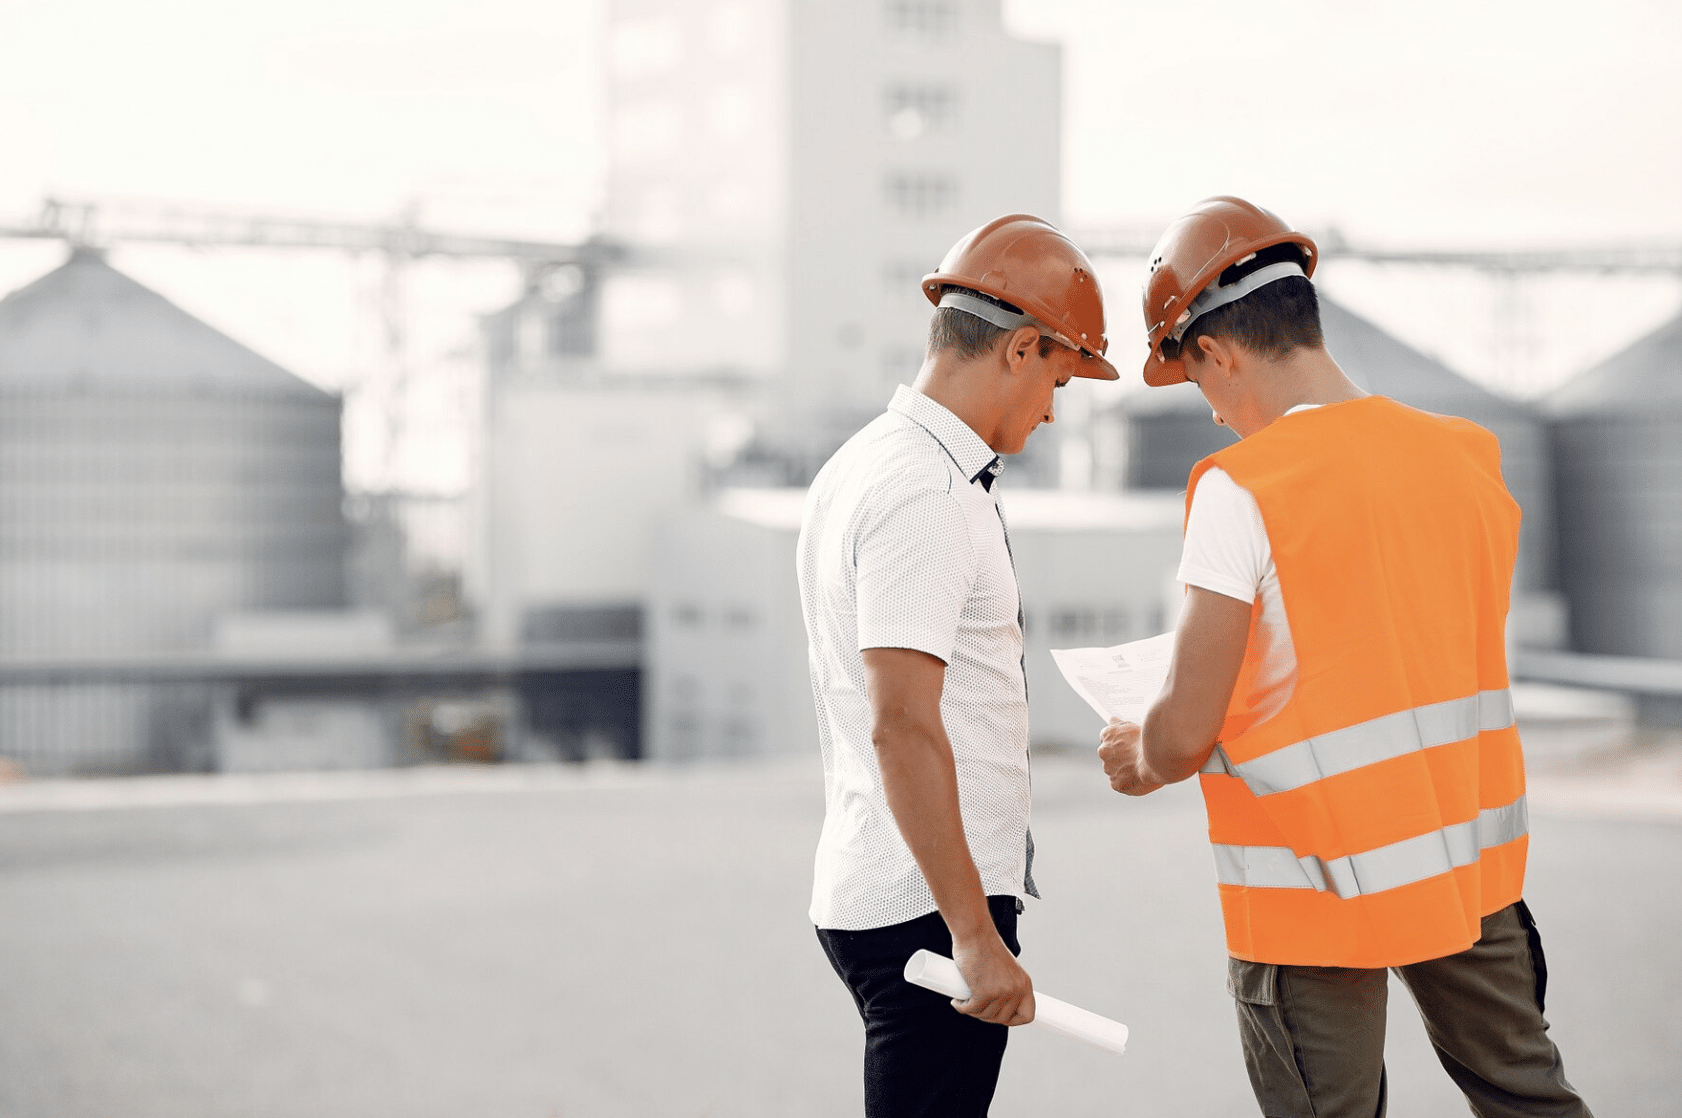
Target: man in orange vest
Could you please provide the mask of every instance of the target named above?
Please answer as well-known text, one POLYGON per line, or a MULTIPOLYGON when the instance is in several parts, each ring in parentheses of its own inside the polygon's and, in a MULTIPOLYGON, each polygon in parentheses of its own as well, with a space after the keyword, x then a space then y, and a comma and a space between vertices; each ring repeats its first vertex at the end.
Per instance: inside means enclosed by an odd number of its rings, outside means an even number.
POLYGON ((1470 421, 1424 413, 1359 389, 1325 349, 1313 283, 1316 245, 1269 212, 1234 197, 1208 199, 1169 227, 1153 253, 1143 301, 1151 351, 1143 375, 1153 387, 1191 380, 1240 441, 1200 462, 1190 476, 1181 580, 1188 585, 1171 674, 1143 725, 1112 721, 1098 750, 1114 789, 1133 796, 1200 774, 1231 958, 1228 969, 1248 1072, 1263 1113, 1280 1118, 1372 1118, 1385 1112, 1384 1033, 1388 967, 1413 993, 1441 1062, 1481 1118, 1590 1114, 1567 1080, 1543 1017, 1546 971, 1539 937, 1522 895, 1528 832, 1523 767, 1508 682, 1503 639, 1520 513, 1502 482, 1497 439, 1470 421))

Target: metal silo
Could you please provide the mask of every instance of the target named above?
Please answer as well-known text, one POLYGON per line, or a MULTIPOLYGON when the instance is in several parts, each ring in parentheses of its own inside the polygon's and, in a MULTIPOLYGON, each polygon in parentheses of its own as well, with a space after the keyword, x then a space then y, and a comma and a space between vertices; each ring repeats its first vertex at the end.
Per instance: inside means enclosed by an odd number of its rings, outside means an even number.
MULTIPOLYGON (((1327 348, 1346 373, 1365 389, 1429 411, 1468 418, 1490 429, 1501 441, 1505 481, 1525 512, 1514 588, 1523 594, 1544 597, 1558 587, 1551 468, 1544 425, 1530 407, 1495 396, 1320 293, 1320 303, 1327 348)), ((1125 403, 1130 415, 1127 484, 1144 488, 1182 488, 1195 461, 1235 440, 1236 436, 1212 422, 1209 407, 1194 385, 1141 391, 1125 403)))
POLYGON ((1553 416, 1561 543, 1561 581, 1569 603, 1572 646, 1582 652, 1682 659, 1682 317, 1677 318, 1556 391, 1545 403, 1553 416))
MULTIPOLYGON (((13 662, 70 657, 141 657, 206 648, 216 615, 236 609, 336 608, 343 604, 346 530, 341 509, 339 399, 300 380, 111 268, 98 253, 79 249, 64 266, 0 301, 0 655, 13 662)), ((199 695, 134 684, 0 687, 0 751, 34 772, 136 769, 177 762, 169 755, 202 719, 199 695)))

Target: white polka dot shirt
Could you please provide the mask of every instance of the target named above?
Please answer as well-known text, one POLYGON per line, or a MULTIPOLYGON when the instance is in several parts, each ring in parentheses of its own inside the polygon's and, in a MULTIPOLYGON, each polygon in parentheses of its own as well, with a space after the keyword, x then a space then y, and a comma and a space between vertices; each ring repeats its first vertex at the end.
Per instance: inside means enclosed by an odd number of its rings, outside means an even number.
POLYGON ((990 485, 999 468, 995 453, 951 411, 902 385, 885 413, 850 439, 821 470, 808 493, 798 547, 798 572, 826 787, 826 816, 816 855, 811 918, 820 929, 859 930, 889 926, 936 911, 936 904, 887 806, 874 750, 861 650, 882 647, 917 649, 947 664, 941 708, 954 753, 964 830, 987 895, 1039 896, 1032 883, 1027 705, 1019 595, 1003 515, 990 485))

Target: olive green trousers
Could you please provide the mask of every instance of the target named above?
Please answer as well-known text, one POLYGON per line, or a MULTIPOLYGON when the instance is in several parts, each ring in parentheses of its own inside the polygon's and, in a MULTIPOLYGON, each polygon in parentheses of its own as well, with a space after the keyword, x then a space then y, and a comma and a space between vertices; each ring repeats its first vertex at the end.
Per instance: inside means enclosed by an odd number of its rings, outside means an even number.
MULTIPOLYGON (((1465 952, 1392 969, 1412 993, 1440 1062, 1465 1095, 1477 1118, 1591 1118, 1588 1108, 1566 1080, 1559 1051, 1549 1038, 1543 1012, 1547 975, 1540 937, 1523 901, 1483 918, 1480 940, 1465 952)), ((1383 1058, 1388 978, 1384 969, 1275 965, 1230 959, 1228 987, 1235 1000, 1245 1062, 1262 1113, 1269 1118, 1382 1118, 1386 1110, 1386 1078, 1383 1058)))

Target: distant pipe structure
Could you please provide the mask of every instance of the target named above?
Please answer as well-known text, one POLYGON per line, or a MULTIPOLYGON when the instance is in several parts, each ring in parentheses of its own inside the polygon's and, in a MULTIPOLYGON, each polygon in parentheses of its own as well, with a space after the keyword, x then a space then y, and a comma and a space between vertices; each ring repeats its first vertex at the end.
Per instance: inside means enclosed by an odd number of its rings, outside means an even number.
MULTIPOLYGON (((1682 242, 1475 250, 1431 248, 1401 249, 1352 242, 1335 226, 1321 230, 1308 230, 1320 248, 1322 262, 1360 261, 1368 264, 1451 269, 1480 275, 1494 285, 1492 321, 1494 329, 1493 363, 1485 371, 1491 385, 1504 394, 1518 396, 1531 369, 1535 324, 1527 292, 1528 285, 1541 276, 1584 275, 1673 278, 1682 281, 1682 242)), ((1145 260, 1154 249, 1158 228, 1134 224, 1073 230, 1070 236, 1094 258, 1145 260)))
POLYGON ((396 452, 405 435, 405 400, 411 388, 404 278, 408 265, 427 258, 508 260, 521 268, 526 290, 535 290, 551 273, 564 268, 576 269, 584 287, 597 284, 603 268, 632 264, 627 248, 594 237, 574 243, 486 237, 423 229, 411 215, 400 221, 380 224, 233 213, 175 204, 150 205, 46 198, 32 221, 0 226, 0 238, 62 241, 72 247, 102 249, 117 244, 162 244, 201 248, 265 248, 327 250, 356 256, 371 252, 384 258, 384 276, 380 302, 386 360, 385 391, 392 402, 386 410, 385 470, 392 485, 396 452))
MULTIPOLYGON (((427 229, 411 218, 399 222, 369 223, 235 213, 175 204, 150 205, 47 198, 33 220, 0 226, 0 238, 58 240, 81 247, 106 247, 119 243, 149 243, 209 247, 324 249, 352 253, 372 252, 410 260, 429 257, 504 259, 542 270, 566 265, 590 269, 681 263, 679 255, 595 237, 569 242, 488 237, 427 229)), ((1372 262, 1520 273, 1561 271, 1682 275, 1682 244, 1626 244, 1528 249, 1392 249, 1350 241, 1339 229, 1311 231, 1326 257, 1372 262)), ((1078 228, 1069 235, 1092 257, 1147 257, 1161 229, 1132 224, 1078 228)))
MULTIPOLYGON (((1495 273, 1518 273, 1569 272, 1682 275, 1682 244, 1633 244, 1506 250, 1420 249, 1392 249, 1352 242, 1335 228, 1311 232, 1325 259, 1356 260, 1375 263, 1464 268, 1495 273)), ((1069 236, 1092 257, 1149 257, 1160 231, 1155 227, 1131 225, 1074 229, 1069 236)))
MULTIPOLYGON (((71 246, 100 249, 123 243, 204 247, 300 249, 383 255, 388 271, 384 315, 399 387, 404 386, 399 272, 410 263, 427 258, 507 260, 522 268, 528 289, 534 289, 555 269, 576 268, 583 285, 597 285, 605 271, 725 261, 733 255, 724 249, 673 251, 630 245, 600 237, 564 242, 478 236, 424 228, 412 215, 396 222, 370 223, 233 213, 173 204, 155 205, 47 198, 33 219, 0 226, 0 239, 58 240, 71 246)), ((79 681, 241 681, 354 676, 399 681, 438 679, 506 680, 537 672, 634 663, 635 648, 617 646, 554 659, 528 654, 513 657, 463 656, 429 659, 401 655, 331 664, 246 661, 222 656, 0 663, 0 682, 46 684, 79 681)), ((1509 279, 1547 273, 1682 275, 1682 242, 1491 250, 1386 248, 1349 241, 1336 227, 1312 232, 1325 258, 1382 264, 1467 269, 1509 279)), ((1682 705, 1682 662, 1525 650, 1514 659, 1515 676, 1621 690, 1682 705)), ((1146 258, 1153 249, 1161 227, 1138 224, 1077 228, 1069 234, 1093 258, 1146 258)))
POLYGON ((0 238, 60 240, 75 246, 100 248, 119 243, 150 243, 205 247, 325 249, 353 253, 373 252, 408 259, 431 257, 505 259, 528 265, 596 267, 627 262, 625 247, 594 238, 572 243, 472 236, 425 229, 413 220, 376 224, 220 212, 177 205, 142 206, 48 198, 33 221, 0 227, 0 238))
POLYGON ((295 656, 206 653, 0 658, 0 685, 24 685, 140 683, 238 683, 359 679, 416 684, 441 681, 481 683, 506 683, 539 674, 582 670, 631 669, 640 665, 643 651, 639 640, 580 641, 555 649, 525 649, 509 654, 463 650, 441 652, 398 650, 383 653, 295 656))
MULTIPOLYGON (((183 204, 48 198, 32 219, 0 226, 0 238, 58 240, 76 247, 103 248, 122 243, 215 247, 322 250, 382 256, 385 267, 381 304, 386 371, 378 376, 388 402, 385 471, 395 485, 395 455, 405 436, 405 400, 412 389, 403 278, 409 265, 426 258, 506 260, 521 268, 527 292, 538 290, 556 270, 575 270, 580 288, 597 289, 608 271, 726 263, 735 255, 725 245, 678 250, 634 245, 597 236, 569 242, 479 236, 424 228, 411 212, 396 222, 366 223, 221 211, 183 204)), ((1523 305, 1515 286, 1525 277, 1553 272, 1682 276, 1682 242, 1499 250, 1395 249, 1351 242, 1338 228, 1313 231, 1325 259, 1480 271, 1508 285, 1501 314, 1512 319, 1523 305)), ((1143 258, 1151 252, 1161 228, 1139 224, 1079 227, 1070 236, 1095 258, 1143 258)))

